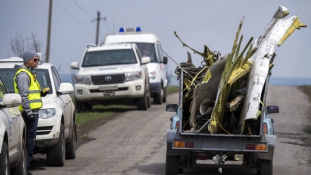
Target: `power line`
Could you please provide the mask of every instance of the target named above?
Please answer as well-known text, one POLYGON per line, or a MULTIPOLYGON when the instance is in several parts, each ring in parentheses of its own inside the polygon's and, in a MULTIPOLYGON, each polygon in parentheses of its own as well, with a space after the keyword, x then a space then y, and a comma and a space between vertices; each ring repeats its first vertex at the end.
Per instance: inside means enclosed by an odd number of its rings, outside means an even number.
POLYGON ((79 20, 66 11, 66 9, 61 6, 57 0, 55 0, 57 5, 70 17, 76 21, 83 24, 90 23, 88 22, 84 22, 79 20))
POLYGON ((85 11, 87 10, 84 10, 75 0, 71 0, 78 6, 78 8, 84 12, 88 17, 93 18, 85 11))

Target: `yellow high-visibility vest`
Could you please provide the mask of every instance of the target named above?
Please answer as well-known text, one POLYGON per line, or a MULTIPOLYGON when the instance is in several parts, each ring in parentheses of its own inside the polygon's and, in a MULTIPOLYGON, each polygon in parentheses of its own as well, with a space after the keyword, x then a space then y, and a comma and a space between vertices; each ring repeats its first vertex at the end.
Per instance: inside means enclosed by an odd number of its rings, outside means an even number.
MULTIPOLYGON (((34 76, 29 70, 24 68, 20 68, 16 73, 14 77, 14 87, 15 93, 18 93, 19 95, 19 91, 17 87, 16 78, 19 73, 22 72, 22 71, 27 73, 30 78, 30 83, 29 90, 28 99, 30 103, 30 108, 33 109, 39 109, 42 107, 41 92, 40 84, 38 82, 34 77, 34 76)), ((20 111, 24 111, 24 110, 22 106, 23 105, 19 105, 19 109, 20 111)))

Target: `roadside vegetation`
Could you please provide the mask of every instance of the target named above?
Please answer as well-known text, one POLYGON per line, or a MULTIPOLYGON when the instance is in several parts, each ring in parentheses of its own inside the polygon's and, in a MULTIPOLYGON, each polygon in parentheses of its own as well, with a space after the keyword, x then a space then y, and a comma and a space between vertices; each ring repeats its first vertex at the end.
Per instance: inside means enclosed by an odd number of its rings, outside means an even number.
MULTIPOLYGON (((80 113, 76 113, 76 124, 79 126, 86 123, 93 121, 97 121, 101 119, 104 119, 111 116, 115 115, 115 114, 123 112, 137 109, 137 107, 128 102, 126 102, 120 104, 102 105, 93 105, 92 110, 90 110, 80 113)), ((168 87, 167 88, 167 94, 172 94, 170 93, 178 92, 178 86, 170 86, 168 87)))
POLYGON ((310 103, 311 101, 311 85, 306 85, 308 86, 299 86, 299 90, 300 88, 309 98, 310 103))

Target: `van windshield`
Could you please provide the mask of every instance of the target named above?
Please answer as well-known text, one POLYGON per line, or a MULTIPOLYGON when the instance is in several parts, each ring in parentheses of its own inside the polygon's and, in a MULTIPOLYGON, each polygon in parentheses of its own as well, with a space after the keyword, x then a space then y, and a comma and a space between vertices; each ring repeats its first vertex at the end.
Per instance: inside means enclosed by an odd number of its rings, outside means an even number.
POLYGON ((121 49, 117 50, 108 50, 94 51, 90 51, 86 52, 86 53, 83 60, 82 67, 102 66, 109 65, 129 64, 136 64, 137 62, 137 60, 134 53, 132 49, 121 49))
POLYGON ((154 44, 152 43, 135 43, 138 47, 140 51, 142 56, 144 57, 145 56, 149 56, 151 60, 150 62, 156 62, 156 63, 160 61, 157 60, 154 44))

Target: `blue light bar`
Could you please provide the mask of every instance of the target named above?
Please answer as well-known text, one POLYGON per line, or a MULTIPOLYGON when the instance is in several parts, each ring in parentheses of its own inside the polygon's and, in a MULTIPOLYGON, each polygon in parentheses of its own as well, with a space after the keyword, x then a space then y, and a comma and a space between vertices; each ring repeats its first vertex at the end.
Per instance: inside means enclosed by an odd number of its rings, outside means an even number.
POLYGON ((141 28, 140 27, 136 27, 136 32, 141 32, 141 28))
POLYGON ((125 32, 123 27, 122 26, 119 30, 120 33, 125 32))

